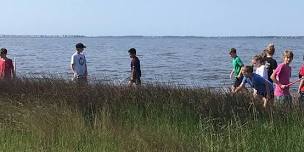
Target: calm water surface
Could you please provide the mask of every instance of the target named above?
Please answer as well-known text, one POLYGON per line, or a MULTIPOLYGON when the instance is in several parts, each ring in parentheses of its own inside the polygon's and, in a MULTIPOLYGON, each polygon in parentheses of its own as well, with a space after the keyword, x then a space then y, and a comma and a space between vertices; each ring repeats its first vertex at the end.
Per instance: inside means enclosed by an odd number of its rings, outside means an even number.
POLYGON ((130 61, 127 50, 132 47, 137 48, 137 53, 141 61, 142 73, 143 82, 168 82, 174 84, 188 86, 211 87, 225 87, 232 84, 232 80, 229 80, 229 74, 232 68, 231 59, 228 54, 229 48, 234 47, 238 49, 238 54, 245 64, 249 64, 254 55, 261 52, 270 41, 276 45, 276 52, 274 57, 280 64, 282 53, 287 47, 294 51, 295 57, 292 65, 292 79, 297 79, 297 73, 299 68, 302 63, 302 57, 304 54, 304 38, 288 38, 270 37, 266 38, 254 37, 214 38, 180 37, 112 37, 90 38, 86 37, 78 38, 19 38, 0 38, 0 47, 5 47, 8 49, 10 58, 15 58, 16 62, 18 75, 31 74, 38 76, 42 74, 49 73, 57 75, 68 79, 73 76, 69 67, 71 55, 74 53, 74 45, 78 42, 83 42, 87 47, 85 52, 88 62, 88 68, 90 79, 105 80, 112 80, 117 82, 121 82, 129 76, 130 68, 130 61))

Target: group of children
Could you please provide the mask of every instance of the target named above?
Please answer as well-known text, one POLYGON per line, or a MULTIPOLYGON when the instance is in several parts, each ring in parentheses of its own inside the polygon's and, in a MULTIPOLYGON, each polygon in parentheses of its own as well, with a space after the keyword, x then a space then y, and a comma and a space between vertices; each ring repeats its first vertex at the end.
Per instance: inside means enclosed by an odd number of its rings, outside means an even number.
MULTIPOLYGON (((76 52, 72 55, 71 60, 71 68, 74 74, 74 75, 73 79, 78 82, 82 83, 86 83, 88 74, 86 60, 85 55, 82 53, 86 47, 85 45, 81 43, 77 43, 75 47, 76 47, 76 52)), ((135 85, 140 85, 141 83, 141 76, 140 61, 136 55, 136 50, 135 48, 131 48, 128 52, 131 59, 131 72, 129 80, 129 84, 130 86, 135 85)))
POLYGON ((293 59, 293 51, 289 50, 284 51, 283 56, 283 62, 280 64, 278 66, 276 60, 272 58, 275 52, 274 44, 269 44, 265 50, 260 54, 253 57, 252 61, 252 65, 244 65, 237 53, 235 48, 231 48, 229 52, 232 59, 233 70, 231 71, 230 78, 232 78, 234 74, 234 84, 232 87, 232 92, 235 93, 240 91, 244 89, 246 84, 247 84, 254 89, 253 94, 257 101, 262 101, 262 104, 264 107, 274 105, 282 105, 290 108, 292 104, 292 97, 289 90, 290 86, 296 83, 296 82, 300 82, 298 89, 299 97, 299 102, 301 105, 304 101, 304 64, 300 67, 299 74, 299 79, 294 82, 290 82, 291 74, 291 69, 290 64, 293 59), (254 69, 255 67, 255 73, 254 69))
MULTIPOLYGON (((77 43, 75 46, 76 50, 74 54, 72 55, 71 60, 71 68, 73 72, 73 80, 80 83, 87 83, 88 72, 87 67, 87 63, 86 58, 83 52, 86 47, 83 43, 77 43)), ((12 79, 16 77, 15 70, 12 59, 7 58, 7 50, 6 48, 2 48, 0 52, 0 80, 8 80, 12 79)), ((141 76, 140 61, 136 55, 136 50, 135 48, 131 48, 128 52, 131 59, 131 74, 129 80, 129 85, 140 85, 141 83, 141 76)))
MULTIPOLYGON (((273 44, 269 44, 265 50, 260 54, 253 57, 252 62, 253 66, 245 65, 237 55, 237 51, 234 47, 230 49, 229 53, 232 58, 232 62, 233 68, 230 74, 230 78, 235 80, 232 88, 232 92, 235 93, 244 89, 246 83, 254 89, 254 97, 262 101, 263 106, 272 105, 274 100, 274 104, 286 105, 290 107, 292 104, 292 97, 289 91, 289 87, 295 83, 290 83, 291 73, 291 68, 289 65, 293 59, 293 52, 287 49, 283 54, 283 63, 277 65, 276 60, 272 58, 275 52, 275 48, 273 44), (276 87, 272 87, 274 83, 276 87)), ((88 71, 87 68, 87 61, 83 52, 86 47, 83 43, 78 43, 75 45, 76 51, 71 58, 71 68, 74 74, 73 79, 78 82, 87 82, 88 71)), ((16 77, 13 61, 7 57, 7 49, 2 48, 0 52, 0 79, 11 79, 16 77)), ((129 85, 141 85, 141 74, 140 61, 136 55, 136 49, 131 47, 128 51, 131 61, 131 72, 129 81, 129 85)), ((298 88, 299 98, 301 104, 304 100, 304 63, 299 70, 299 78, 296 82, 300 81, 300 84, 298 88)))

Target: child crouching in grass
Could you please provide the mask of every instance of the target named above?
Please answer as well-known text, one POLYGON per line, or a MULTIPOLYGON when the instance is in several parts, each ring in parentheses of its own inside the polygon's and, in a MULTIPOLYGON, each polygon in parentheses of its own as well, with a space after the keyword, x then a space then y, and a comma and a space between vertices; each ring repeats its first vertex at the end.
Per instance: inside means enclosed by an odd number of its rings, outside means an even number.
POLYGON ((273 101, 273 93, 274 91, 272 83, 266 79, 257 74, 253 73, 253 67, 251 66, 244 66, 241 71, 244 77, 240 85, 240 86, 237 87, 233 93, 237 93, 238 92, 243 88, 245 88, 245 85, 246 83, 256 90, 253 95, 255 99, 258 99, 258 101, 262 101, 262 104, 265 109, 267 105, 271 105, 273 101))

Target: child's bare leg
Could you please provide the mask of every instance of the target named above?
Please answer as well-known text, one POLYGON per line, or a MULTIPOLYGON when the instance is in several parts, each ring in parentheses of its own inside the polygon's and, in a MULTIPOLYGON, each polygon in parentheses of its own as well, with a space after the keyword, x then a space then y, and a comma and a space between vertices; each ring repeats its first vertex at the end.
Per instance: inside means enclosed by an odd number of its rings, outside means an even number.
POLYGON ((254 92, 253 96, 256 101, 258 101, 258 104, 263 106, 263 108, 265 108, 267 104, 267 102, 266 98, 262 96, 255 93, 254 92))
POLYGON ((133 86, 134 83, 131 81, 129 81, 128 84, 128 86, 133 86))
POLYGON ((254 98, 257 94, 257 90, 255 89, 253 89, 253 92, 254 98))
POLYGON ((235 88, 234 86, 231 86, 231 92, 234 92, 235 88))
POLYGON ((266 99, 268 98, 263 97, 262 99, 263 103, 263 107, 266 108, 268 100, 266 99))

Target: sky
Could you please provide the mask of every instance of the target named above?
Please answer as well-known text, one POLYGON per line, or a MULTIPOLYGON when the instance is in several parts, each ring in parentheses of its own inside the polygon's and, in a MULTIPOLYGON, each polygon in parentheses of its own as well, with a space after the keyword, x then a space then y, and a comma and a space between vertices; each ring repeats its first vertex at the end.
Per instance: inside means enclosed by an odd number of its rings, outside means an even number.
POLYGON ((304 36, 304 0, 0 0, 1 11, 0 16, 1 21, 0 28, 0 34, 11 35, 74 35, 97 36, 127 36, 132 35, 155 36, 304 36))

